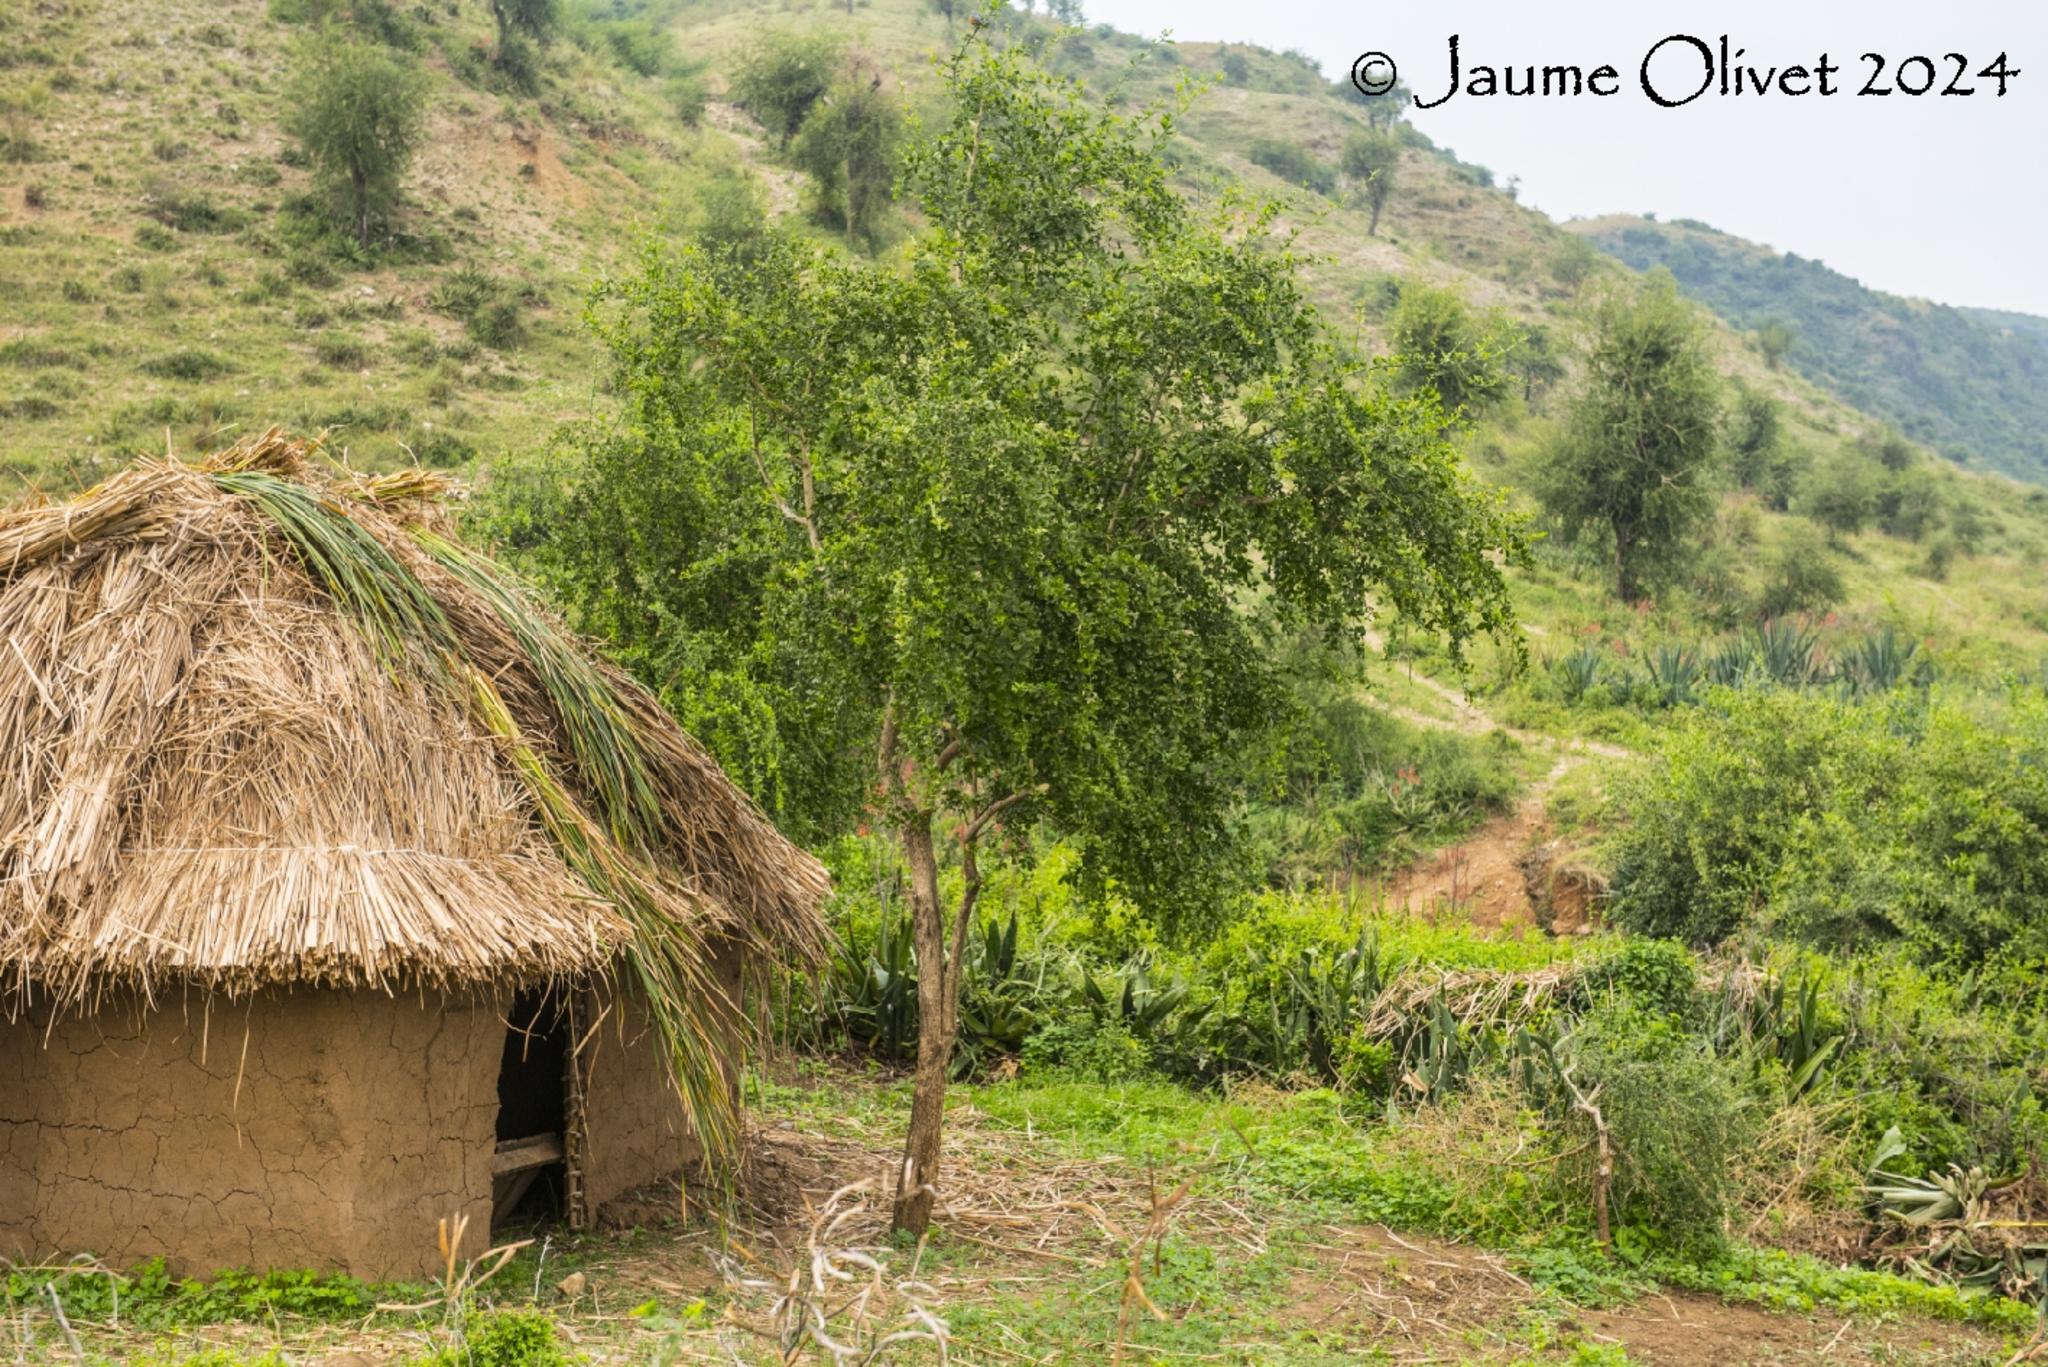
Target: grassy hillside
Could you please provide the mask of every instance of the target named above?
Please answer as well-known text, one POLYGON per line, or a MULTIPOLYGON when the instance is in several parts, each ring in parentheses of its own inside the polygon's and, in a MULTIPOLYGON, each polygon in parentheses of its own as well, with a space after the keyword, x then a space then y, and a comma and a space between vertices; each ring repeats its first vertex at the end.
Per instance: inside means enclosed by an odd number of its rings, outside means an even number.
MULTIPOLYGON (((61 489, 139 451, 197 448, 253 423, 329 429, 350 461, 467 467, 533 452, 561 422, 605 409, 601 356, 580 313, 589 286, 632 263, 645 240, 680 241, 704 226, 707 187, 750 184, 770 218, 793 230, 838 239, 813 219, 810 181, 729 95, 738 63, 766 28, 827 32, 915 116, 935 96, 933 62, 963 25, 920 0, 763 7, 713 0, 572 0, 525 83, 491 66, 492 25, 482 5, 393 9, 391 27, 430 82, 428 140, 408 175, 392 239, 366 252, 328 229, 301 155, 280 130, 291 51, 308 29, 300 2, 166 0, 143 19, 108 0, 62 0, 0 15, 7 55, 0 71, 0 402, 7 464, 25 484, 61 489)), ((1411 129, 1380 229, 1333 174, 1344 140, 1366 126, 1366 107, 1296 58, 1244 46, 1160 45, 1102 28, 1073 32, 1018 20, 1047 63, 1134 107, 1202 87, 1173 143, 1184 184, 1203 195, 1243 186, 1286 197, 1309 285, 1332 324, 1383 350, 1392 303, 1415 281, 1445 286, 1568 359, 1583 290, 1626 271, 1411 129)), ((1836 537, 1845 611, 1930 631, 1952 646, 2037 654, 2048 604, 2029 569, 2048 546, 2048 500, 2000 481, 1921 461, 1911 496, 1938 503, 1957 528, 1953 569, 1928 574, 1926 546, 1873 530, 1836 537)), ((1787 445, 1810 462, 1855 458, 1881 424, 1791 368, 1772 369, 1748 337, 1714 324, 1718 368, 1782 407, 1787 445)), ((1677 631, 1733 625, 1805 524, 1797 513, 1736 501, 1708 564, 1724 582, 1668 605, 1677 631)), ((1487 412, 1466 443, 1479 470, 1512 485, 1548 430, 1557 386, 1534 385, 1487 412)), ((1519 591, 1539 631, 1609 611, 1596 562, 1549 551, 1519 591)), ((892 253, 912 224, 900 208, 884 218, 873 250, 892 253)), ((2024 426, 2026 408, 1986 402, 1983 420, 2024 426)), ((1814 326, 1792 352, 1801 361, 1826 335, 1814 326)))
POLYGON ((1859 409, 1894 421, 1910 436, 1964 465, 2048 483, 2048 321, 2023 315, 1949 307, 1875 291, 1815 260, 1772 250, 1697 224, 1666 224, 1620 217, 1591 220, 1573 227, 1636 270, 1661 265, 1671 270, 1683 289, 1744 331, 1777 319, 1797 329, 1786 359, 1791 366, 1859 409))

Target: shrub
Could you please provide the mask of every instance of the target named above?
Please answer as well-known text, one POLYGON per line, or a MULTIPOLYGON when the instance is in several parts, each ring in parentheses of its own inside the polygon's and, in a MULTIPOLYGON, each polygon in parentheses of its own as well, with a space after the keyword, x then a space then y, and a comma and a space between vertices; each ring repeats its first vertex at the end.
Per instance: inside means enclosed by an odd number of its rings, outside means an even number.
POLYGON ((840 39, 826 31, 797 32, 772 30, 758 34, 743 52, 731 86, 737 102, 765 126, 785 150, 816 106, 830 88, 841 56, 840 39))
POLYGON ((1840 602, 1847 592, 1834 557, 1823 538, 1808 528, 1795 527, 1766 558, 1765 575, 1758 602, 1758 614, 1766 619, 1820 611, 1840 602))
POLYGON ((554 1323, 539 1310, 506 1310, 469 1314, 459 1328, 459 1341, 414 1360, 410 1367, 568 1367, 572 1360, 557 1341, 554 1323))
POLYGON ((1336 176, 1334 170, 1294 144, 1279 139, 1259 138, 1253 142, 1247 154, 1251 161, 1292 185, 1301 186, 1325 196, 1334 195, 1336 188, 1336 176))
MULTIPOLYGON (((1730 1171, 1752 1132, 1745 1102, 1727 1065, 1715 1056, 1703 1037, 1688 1033, 1675 1019, 1628 1004, 1597 1006, 1582 1018, 1557 1050, 1580 1090, 1596 1100, 1616 1155, 1610 1211, 1617 1226, 1635 1226, 1687 1250, 1718 1247, 1731 1196, 1730 1171)), ((1591 1198, 1598 1144, 1564 1161, 1560 1175, 1591 1198)), ((1565 1129, 1587 1142, 1596 1140, 1591 1117, 1561 1098, 1565 1129)))
POLYGON ((1626 928, 1712 944, 1755 922, 1827 947, 1899 940, 1929 965, 1998 972, 2048 959, 2048 891, 2037 872, 2048 865, 2048 701, 2037 693, 2014 696, 2001 716, 1903 691, 1857 701, 1811 692, 1765 689, 1713 695, 1710 707, 1683 714, 1665 733, 1658 760, 1629 777, 1616 800, 1628 823, 1613 837, 1611 917, 1626 928))
POLYGON ((325 365, 339 369, 360 370, 368 361, 368 351, 359 339, 347 334, 330 332, 319 337, 314 344, 315 356, 325 365))
POLYGON ((155 376, 185 381, 203 381, 229 373, 234 368, 226 361, 204 350, 186 349, 169 353, 143 361, 139 367, 143 372, 155 376))
POLYGON ((1508 379, 1504 363, 1508 326, 1499 316, 1475 314, 1456 290, 1414 282, 1404 285, 1390 322, 1397 377, 1410 389, 1434 388, 1448 411, 1477 413, 1502 396, 1508 379))
POLYGON ((181 244, 177 236, 167 229, 153 222, 147 222, 138 226, 135 233, 135 243, 144 250, 156 252, 169 252, 178 250, 181 244))

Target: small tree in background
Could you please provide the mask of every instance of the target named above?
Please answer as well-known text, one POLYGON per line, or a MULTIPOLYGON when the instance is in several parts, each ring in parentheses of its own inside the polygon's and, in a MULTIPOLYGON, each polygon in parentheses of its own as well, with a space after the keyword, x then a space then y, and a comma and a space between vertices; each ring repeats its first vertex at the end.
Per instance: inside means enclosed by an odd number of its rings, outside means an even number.
POLYGON ((1837 451, 1814 465, 1803 484, 1798 501, 1798 510, 1827 530, 1834 539, 1857 534, 1869 523, 1875 510, 1877 486, 1881 478, 1881 467, 1850 451, 1837 451))
POLYGON ((524 40, 544 42, 552 36, 559 22, 558 0, 489 0, 489 7, 497 28, 497 44, 494 60, 501 67, 516 59, 512 56, 524 40))
POLYGON ((1679 295, 1669 273, 1657 272, 1636 289, 1615 289, 1598 302, 1589 319, 1584 377, 1541 461, 1536 481, 1541 499, 1571 540, 1592 526, 1611 538, 1617 593, 1626 601, 1638 601, 1650 576, 1669 565, 1712 509, 1711 471, 1718 440, 1717 383, 1698 316, 1679 295))
POLYGON ((951 115, 905 159, 925 225, 905 265, 874 266, 772 234, 758 262, 740 269, 688 252, 613 290, 610 337, 626 422, 583 436, 563 506, 537 518, 558 585, 677 701, 687 720, 795 831, 819 836, 869 820, 894 832, 907 865, 920 1023, 916 1075, 894 1225, 921 1233, 940 1187, 941 1128, 965 959, 988 851, 1006 825, 1038 825, 1078 842, 1084 885, 1117 888, 1167 918, 1211 908, 1243 878, 1232 819, 1239 760, 1292 712, 1283 670, 1270 649, 1273 625, 1353 640, 1369 614, 1385 610, 1456 641, 1512 624, 1502 567, 1525 550, 1518 521, 1463 473, 1432 397, 1392 397, 1324 334, 1272 232, 1277 205, 1242 206, 1224 221, 1171 189, 1161 119, 1125 118, 977 36, 947 66, 951 115))
POLYGON ((398 200, 400 180, 415 151, 422 132, 426 97, 425 79, 409 60, 385 47, 353 40, 330 28, 299 48, 286 100, 285 131, 302 144, 319 179, 345 217, 347 227, 360 245, 367 246, 398 200))
POLYGON ((1375 235, 1382 212, 1393 192, 1401 150, 1399 140, 1389 133, 1369 131, 1353 134, 1343 145, 1339 167, 1370 211, 1369 236, 1375 235))
POLYGON ((1508 324, 1496 317, 1482 318, 1474 314, 1460 294, 1453 289, 1411 282, 1404 285, 1389 323, 1396 370, 1403 384, 1411 390, 1433 389, 1450 414, 1472 416, 1498 399, 1507 387, 1508 373, 1504 362, 1508 348, 1508 324))
POLYGON ((1773 510, 1783 511, 1788 507, 1803 464, 1804 455, 1790 446, 1783 434, 1780 404, 1769 396, 1738 382, 1734 402, 1724 432, 1729 471, 1740 488, 1757 493, 1773 510))
POLYGON ((1759 348, 1769 368, 1776 370, 1795 339, 1795 331, 1791 325, 1779 319, 1768 319, 1757 328, 1755 336, 1759 348))
POLYGON ((736 101, 767 128, 785 151, 815 107, 831 91, 842 52, 838 37, 828 32, 796 32, 773 30, 758 35, 743 55, 732 82, 736 101))
POLYGON ((792 160, 814 178, 821 217, 842 227, 850 244, 871 241, 882 213, 892 197, 902 122, 895 101, 881 89, 880 76, 864 77, 857 73, 842 81, 810 110, 791 148, 792 160))
POLYGON ((695 238, 708 253, 751 259, 758 254, 767 224, 763 193, 755 178, 742 168, 732 166, 715 174, 699 193, 695 238))

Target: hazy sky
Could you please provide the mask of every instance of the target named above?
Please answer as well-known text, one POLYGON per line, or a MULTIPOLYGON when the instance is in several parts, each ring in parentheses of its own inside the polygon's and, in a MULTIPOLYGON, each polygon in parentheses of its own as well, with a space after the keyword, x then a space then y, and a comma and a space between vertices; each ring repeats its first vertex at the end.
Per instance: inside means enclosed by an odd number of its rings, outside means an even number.
MULTIPOLYGON (((1606 0, 1410 0, 1400 4, 1294 0, 1086 0, 1087 17, 1128 31, 1198 41, 1244 41, 1308 52, 1340 79, 1364 50, 1388 52, 1417 96, 1432 101, 1449 87, 1448 36, 1458 34, 1462 67, 1568 64, 1616 67, 1621 92, 1609 98, 1481 97, 1465 93, 1407 117, 1439 144, 1520 182, 1523 200, 1560 219, 1618 211, 1695 218, 1777 249, 1819 259, 1875 288, 1946 302, 2048 313, 2048 0, 1714 0, 1714 4, 1606 0), (1675 33, 1748 50, 1738 66, 1814 65, 1824 52, 1839 68, 1834 96, 1717 96, 1713 90, 1681 108, 1658 108, 1640 91, 1637 73, 1652 46, 1675 33), (1935 63, 1934 89, 1925 95, 1857 96, 1871 69, 1866 50, 1886 54, 1890 84, 1901 59, 1924 53, 1935 63), (1994 84, 1965 75, 1976 95, 1941 97, 1962 53, 1972 74, 2003 52, 2020 74, 1997 99, 1994 84)), ((1651 69, 1668 94, 1691 90, 1702 74, 1698 54, 1673 43, 1651 69)), ((1905 84, 1918 85, 1925 72, 1911 65, 1905 84)))

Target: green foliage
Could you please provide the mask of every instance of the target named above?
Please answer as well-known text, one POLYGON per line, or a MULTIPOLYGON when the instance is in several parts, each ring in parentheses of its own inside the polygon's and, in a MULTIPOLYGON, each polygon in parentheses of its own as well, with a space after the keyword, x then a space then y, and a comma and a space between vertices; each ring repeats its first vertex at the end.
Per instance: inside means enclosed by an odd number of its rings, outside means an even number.
MULTIPOLYGON (((1614 838, 1612 916, 1629 928, 1710 944, 1755 923, 1819 944, 1845 946, 1889 939, 1904 942, 1925 962, 1961 970, 2023 970, 2048 952, 2048 889, 2037 876, 2048 851, 2048 702, 2037 695, 2014 698, 2003 718, 1987 718, 1955 704, 1897 692, 1860 704, 1821 694, 1771 691, 1718 695, 1712 707, 1682 716, 1664 736, 1659 763, 1636 774, 1618 800, 1629 822, 1614 838)), ((1873 676, 1896 676, 1904 662, 1865 663, 1873 676)))
POLYGON ((195 349, 187 349, 168 353, 142 361, 137 367, 146 374, 189 382, 194 382, 217 378, 233 371, 234 365, 212 353, 195 349))
POLYGON ((406 1367, 567 1367, 581 1359, 571 1357, 558 1342, 554 1322, 540 1310, 504 1310, 468 1314, 459 1325, 456 1342, 409 1361, 406 1367))
POLYGON ((1247 152, 1248 159, 1291 185, 1304 187, 1326 197, 1335 193, 1337 179, 1333 170, 1294 143, 1280 139, 1262 137, 1254 140, 1247 152))
POLYGON ((699 192, 695 239, 709 255, 752 259, 767 229, 765 198, 754 176, 737 167, 723 170, 708 180, 699 192))
POLYGON ((1584 377, 1536 471, 1537 492, 1569 541, 1597 529, 1612 555, 1618 596, 1635 602, 1654 576, 1669 569, 1714 507, 1708 470, 1717 440, 1717 387, 1700 322, 1666 277, 1654 277, 1632 290, 1613 290, 1598 302, 1590 317, 1584 377))
POLYGON ((525 338, 525 326, 519 300, 508 291, 502 281, 475 267, 465 266, 443 277, 429 294, 428 304, 437 311, 463 321, 469 336, 483 345, 502 351, 515 349, 525 338))
POLYGON ((1767 619, 1781 619, 1796 614, 1811 614, 1836 605, 1847 595, 1835 555, 1822 535, 1805 526, 1795 526, 1771 549, 1764 561, 1764 576, 1757 603, 1757 613, 1767 619))
POLYGON ((2048 473, 2048 393, 2039 380, 2048 367, 2048 333, 2016 323, 2023 316, 1940 305, 1874 291, 1815 259, 1770 252, 1733 238, 1639 223, 1601 229, 1598 242, 1635 269, 1668 268, 1682 288, 1740 329, 1763 329, 1776 321, 1793 332, 1783 363, 1860 409, 1898 422, 1907 436, 1960 460, 2038 482, 2048 473))
MULTIPOLYGON (((1615 1223, 1641 1229, 1680 1248, 1714 1250, 1720 1247, 1723 1221, 1731 1205, 1731 1165, 1753 1135, 1753 1120, 1729 1067, 1714 1054, 1707 1041, 1669 1015, 1630 1004, 1598 1005, 1584 1016, 1557 1047, 1558 1057, 1577 1085, 1596 1100, 1617 1154, 1611 1199, 1615 1223)), ((1648 977, 1648 993, 1660 1006, 1680 985, 1668 964, 1649 960, 1624 966, 1648 977)), ((1559 1099, 1560 1128, 1585 1143, 1595 1139, 1590 1117, 1559 1099)), ((1590 1194, 1596 1157, 1589 1149, 1564 1162, 1563 1176, 1590 1194)))
POLYGON ((356 40, 335 27, 303 41, 295 53, 284 121, 285 132, 300 144, 358 246, 367 246, 399 200, 401 178, 420 140, 424 124, 426 80, 410 60, 388 49, 356 40))
POLYGON ((1780 319, 1770 318, 1762 321, 1755 330, 1755 338, 1759 349, 1771 369, 1777 369, 1796 338, 1796 328, 1780 319))
POLYGON ((1682 1019, 1692 1014, 1698 1002, 1700 989, 1694 957, 1681 945, 1670 940, 1630 937, 1587 964, 1578 977, 1578 987, 1592 999, 1614 994, 1637 1009, 1657 1015, 1682 1019))
POLYGON ((826 30, 796 31, 775 29, 759 33, 742 54, 731 81, 735 100, 769 130, 781 148, 787 149, 809 115, 832 88, 843 48, 837 36, 826 30))
POLYGON ((857 70, 834 86, 806 116, 790 150, 792 162, 811 176, 817 193, 817 214, 820 220, 843 231, 850 243, 871 242, 893 193, 903 124, 894 98, 882 90, 879 74, 868 80, 857 70))
POLYGON ((1375 234, 1380 217, 1395 188, 1401 145, 1398 139, 1383 131, 1368 131, 1351 135, 1343 145, 1340 158, 1340 170, 1370 210, 1368 235, 1375 234))
POLYGON ((146 1328, 165 1328, 232 1321, 270 1323, 283 1316, 332 1321, 359 1320, 372 1313, 380 1300, 418 1299, 406 1294, 412 1288, 370 1285, 352 1278, 297 1270, 275 1270, 259 1274, 241 1270, 222 1270, 210 1281, 169 1276, 161 1259, 154 1259, 122 1274, 64 1268, 7 1271, 4 1287, 13 1304, 47 1303, 47 1286, 55 1286, 68 1315, 81 1322, 112 1321, 117 1308, 122 1322, 146 1328))
POLYGON ((1836 537, 1856 534, 1864 529, 1873 516, 1879 468, 1852 451, 1841 451, 1815 463, 1801 484, 1797 504, 1799 511, 1836 537))
POLYGON ((1405 281, 1389 324, 1397 374, 1406 388, 1434 390, 1447 412, 1469 418, 1481 412, 1505 391, 1507 380, 1504 358, 1508 325, 1497 317, 1476 317, 1457 290, 1405 281))
MULTIPOLYGON (((1225 229, 1170 190, 1151 128, 1101 112, 1015 55, 970 45, 948 70, 962 114, 915 149, 907 173, 930 226, 907 273, 840 261, 782 240, 739 269, 687 252, 613 288, 612 343, 627 423, 580 439, 566 516, 529 521, 553 526, 545 560, 590 623, 615 633, 634 660, 684 695, 737 672, 770 704, 782 791, 763 795, 808 830, 840 828, 868 793, 882 722, 935 785, 926 801, 976 806, 975 792, 1023 794, 1017 811, 1082 836, 1089 866, 1145 900, 1206 900, 1232 877, 1227 824, 1236 778, 1222 763, 1282 719, 1285 707, 1244 593, 1263 586, 1282 615, 1341 622, 1376 600, 1454 638, 1507 623, 1494 551, 1519 548, 1515 524, 1459 472, 1432 405, 1352 388, 1356 363, 1320 340, 1287 258, 1263 246, 1269 208, 1225 229), (1115 474, 1088 453, 1122 451, 1115 474), (972 757, 936 769, 943 750, 972 757)), ((744 775, 766 757, 726 755, 744 775)))
POLYGON ((1783 434, 1780 405, 1767 395, 1738 382, 1724 434, 1730 473, 1739 487, 1757 493, 1767 506, 1779 511, 1786 510, 1807 462, 1805 454, 1791 447, 1783 434))

